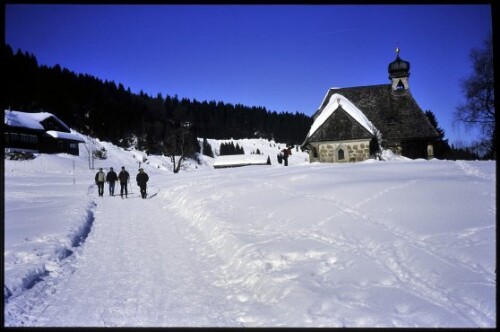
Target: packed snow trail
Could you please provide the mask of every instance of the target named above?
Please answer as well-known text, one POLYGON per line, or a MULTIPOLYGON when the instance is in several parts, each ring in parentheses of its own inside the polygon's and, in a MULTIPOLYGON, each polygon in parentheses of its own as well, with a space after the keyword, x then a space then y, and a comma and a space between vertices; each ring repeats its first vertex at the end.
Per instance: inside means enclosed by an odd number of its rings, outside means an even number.
POLYGON ((29 314, 34 326, 189 326, 193 322, 200 326, 225 325, 238 325, 229 318, 224 317, 225 310, 217 306, 225 302, 223 292, 212 285, 210 271, 216 264, 200 259, 192 249, 193 245, 185 236, 188 230, 185 225, 179 225, 177 220, 170 218, 161 204, 153 198, 143 200, 133 193, 126 199, 119 196, 109 197, 106 192, 105 197, 95 197, 97 205, 92 233, 87 239, 84 250, 76 260, 73 273, 55 287, 45 303, 38 303, 36 309, 29 314), (209 298, 211 302, 209 306, 205 303, 209 298))

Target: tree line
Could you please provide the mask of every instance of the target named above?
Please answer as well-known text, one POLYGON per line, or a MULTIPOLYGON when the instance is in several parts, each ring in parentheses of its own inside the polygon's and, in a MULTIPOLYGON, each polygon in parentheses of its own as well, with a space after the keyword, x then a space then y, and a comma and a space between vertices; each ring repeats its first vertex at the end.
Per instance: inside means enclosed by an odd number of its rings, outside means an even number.
MULTIPOLYGON (((217 139, 264 138, 292 144, 301 144, 312 123, 312 118, 302 113, 278 113, 259 106, 249 106, 212 101, 204 101, 168 95, 164 98, 159 92, 155 98, 141 91, 138 95, 133 93, 121 83, 117 84, 113 81, 103 80, 87 74, 78 74, 58 65, 51 67, 39 65, 35 55, 19 50, 14 53, 9 45, 4 44, 2 58, 5 83, 0 101, 4 110, 10 108, 17 111, 34 112, 45 111, 54 114, 71 127, 83 134, 98 138, 122 147, 133 146, 153 154, 164 153, 166 139, 175 137, 174 132, 187 133, 191 143, 198 145, 196 137, 217 139)), ((195 150, 199 152, 199 146, 195 150)))
MULTIPOLYGON (((39 65, 34 55, 18 50, 15 54, 9 45, 4 44, 2 54, 3 85, 0 102, 3 109, 11 108, 18 111, 33 112, 45 111, 54 114, 71 127, 84 134, 127 148, 132 146, 151 154, 164 154, 175 160, 175 156, 182 152, 181 159, 201 151, 197 137, 218 139, 265 138, 292 145, 301 144, 314 120, 303 113, 278 113, 259 106, 248 106, 212 101, 200 101, 168 95, 164 98, 159 92, 155 98, 144 93, 134 94, 120 83, 101 79, 87 74, 77 74, 59 65, 51 66, 39 65)), ((433 113, 426 110, 427 117, 440 134, 440 140, 436 147, 435 156, 441 159, 472 159, 495 158, 496 136, 491 43, 491 39, 486 41, 484 50, 472 50, 471 57, 475 71, 471 77, 461 83, 469 104, 457 108, 456 120, 470 125, 481 124, 484 135, 483 139, 470 147, 449 145, 433 113), (478 95, 482 97, 477 103, 478 95)))
POLYGON ((488 159, 490 155, 480 154, 477 147, 478 146, 473 145, 469 147, 464 146, 460 146, 450 145, 447 138, 445 140, 445 131, 440 127, 436 118, 434 114, 430 109, 424 112, 426 116, 430 122, 439 134, 439 138, 434 144, 434 156, 439 159, 456 160, 475 160, 488 159))

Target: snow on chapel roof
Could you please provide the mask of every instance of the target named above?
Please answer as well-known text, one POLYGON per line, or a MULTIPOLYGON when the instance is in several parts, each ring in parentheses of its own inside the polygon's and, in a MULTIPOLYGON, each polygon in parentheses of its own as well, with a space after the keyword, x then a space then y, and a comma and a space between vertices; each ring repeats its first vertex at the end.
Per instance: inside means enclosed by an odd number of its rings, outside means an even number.
POLYGON ((312 136, 323 124, 336 110, 340 107, 348 113, 352 117, 361 125, 366 129, 373 135, 377 135, 378 131, 376 127, 368 119, 361 110, 360 110, 351 102, 347 98, 340 94, 336 93, 331 96, 327 105, 323 109, 319 115, 315 120, 312 125, 306 139, 312 136))

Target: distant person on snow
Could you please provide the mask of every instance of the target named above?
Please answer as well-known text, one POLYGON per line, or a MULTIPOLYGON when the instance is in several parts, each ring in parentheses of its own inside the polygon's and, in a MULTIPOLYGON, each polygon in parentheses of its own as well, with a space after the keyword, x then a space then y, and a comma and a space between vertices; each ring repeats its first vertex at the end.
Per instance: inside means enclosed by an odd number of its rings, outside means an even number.
POLYGON ((122 166, 122 169, 119 174, 118 177, 120 181, 120 186, 121 186, 120 190, 121 198, 123 198, 124 191, 126 197, 128 196, 128 192, 127 185, 129 181, 130 176, 128 172, 126 171, 124 166, 122 166))
POLYGON ((98 193, 101 198, 103 196, 104 188, 104 183, 106 179, 106 176, 102 168, 99 168, 99 171, 96 173, 95 178, 95 183, 97 184, 98 188, 98 193))
POLYGON ((149 176, 145 173, 143 168, 141 168, 140 167, 139 172, 136 177, 137 184, 140 188, 141 195, 143 199, 146 198, 147 198, 146 188, 148 180, 149 180, 149 176))
POLYGON ((292 150, 291 152, 292 147, 291 146, 287 146, 287 148, 286 148, 281 151, 282 153, 282 158, 284 162, 284 166, 288 166, 288 158, 291 154, 292 156, 292 150))
POLYGON ((108 182, 109 186, 109 194, 110 196, 114 196, 114 194, 115 182, 119 179, 115 171, 114 173, 113 167, 110 167, 110 171, 107 173, 106 180, 108 182))

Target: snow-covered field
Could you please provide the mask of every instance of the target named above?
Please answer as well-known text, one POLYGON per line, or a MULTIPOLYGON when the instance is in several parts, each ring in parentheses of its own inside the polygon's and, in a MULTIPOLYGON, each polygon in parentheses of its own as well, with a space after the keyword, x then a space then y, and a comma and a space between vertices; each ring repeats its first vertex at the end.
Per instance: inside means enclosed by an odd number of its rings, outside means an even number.
MULTIPOLYGON (((294 150, 287 168, 276 163, 276 153, 285 145, 263 140, 236 140, 248 155, 255 149, 271 156, 272 164, 213 170, 213 159, 204 156, 200 164, 190 160, 178 174, 172 174, 170 161, 166 158, 121 149, 104 142, 99 143, 108 150, 108 159, 96 162, 95 167, 127 168, 132 175, 131 194, 125 199, 110 196, 98 197, 94 179, 95 170, 90 170, 81 145, 81 156, 57 155, 40 155, 32 161, 5 161, 4 321, 6 326, 24 326, 241 327, 496 327, 496 185, 495 162, 478 162, 392 159, 351 164, 309 164, 305 153, 294 150), (148 199, 141 199, 135 181, 139 160, 150 177, 148 199)), ((221 142, 209 140, 215 151, 221 142)))

